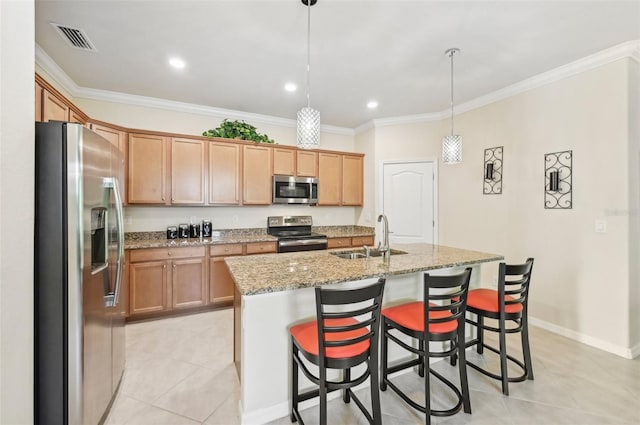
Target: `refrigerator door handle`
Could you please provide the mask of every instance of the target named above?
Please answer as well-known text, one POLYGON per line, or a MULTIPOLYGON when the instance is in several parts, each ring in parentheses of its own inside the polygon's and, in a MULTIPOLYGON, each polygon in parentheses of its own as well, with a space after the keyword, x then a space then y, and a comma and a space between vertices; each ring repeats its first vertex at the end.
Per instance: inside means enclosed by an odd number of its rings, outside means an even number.
POLYGON ((115 287, 113 292, 107 295, 105 300, 108 306, 115 307, 119 302, 120 293, 123 270, 124 256, 124 222, 123 215, 122 198, 120 194, 118 181, 117 177, 103 178, 103 186, 108 189, 112 189, 114 192, 116 216, 117 228, 117 253, 118 257, 117 262, 115 287))

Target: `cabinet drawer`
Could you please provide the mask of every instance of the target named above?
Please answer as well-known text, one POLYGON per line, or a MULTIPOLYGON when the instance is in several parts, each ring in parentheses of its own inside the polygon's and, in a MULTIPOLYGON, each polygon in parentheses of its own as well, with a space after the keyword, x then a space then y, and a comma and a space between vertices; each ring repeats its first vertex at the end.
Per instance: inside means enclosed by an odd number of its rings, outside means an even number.
POLYGON ((352 247, 369 246, 373 246, 374 242, 374 237, 372 236, 361 236, 357 237, 352 237, 352 241, 351 243, 352 247))
POLYGON ((351 246, 351 238, 347 237, 342 237, 344 238, 329 238, 328 241, 328 249, 334 248, 349 247, 351 246))
POLYGON ((216 245, 210 246, 210 256, 222 256, 239 255, 243 255, 243 244, 225 244, 223 245, 216 245))
POLYGON ((130 253, 130 261, 133 262, 151 261, 158 260, 164 260, 176 258, 181 258, 204 257, 206 252, 204 246, 195 246, 197 247, 165 248, 155 248, 132 250, 130 253))
POLYGON ((246 255, 256 254, 269 253, 274 253, 277 251, 276 242, 259 242, 255 243, 246 243, 246 255))

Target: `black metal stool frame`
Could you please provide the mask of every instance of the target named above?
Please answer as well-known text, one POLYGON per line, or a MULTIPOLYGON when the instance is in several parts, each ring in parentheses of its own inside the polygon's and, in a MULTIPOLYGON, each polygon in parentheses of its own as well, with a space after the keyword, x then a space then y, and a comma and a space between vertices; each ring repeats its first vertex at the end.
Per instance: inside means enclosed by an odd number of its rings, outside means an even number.
POLYGON ((431 421, 430 416, 449 416, 458 412, 462 409, 467 413, 471 414, 471 409, 466 366, 463 360, 459 367, 461 390, 439 373, 431 369, 429 365, 429 358, 445 358, 458 354, 461 359, 465 358, 465 319, 466 301, 472 268, 466 268, 463 273, 450 276, 436 276, 424 275, 424 315, 425 319, 424 332, 415 331, 402 326, 383 316, 382 323, 381 361, 382 365, 381 382, 380 387, 382 391, 386 391, 387 385, 412 407, 425 414, 425 423, 429 425, 431 421), (418 365, 418 373, 420 377, 425 377, 425 368, 454 392, 458 400, 454 407, 444 410, 431 410, 430 395, 430 381, 428 376, 424 379, 425 389, 425 405, 423 406, 413 400, 389 379, 388 375, 418 365), (417 357, 393 366, 388 366, 388 338, 417 357), (456 320, 457 324, 456 330, 446 333, 429 333, 429 324, 434 324, 446 322, 456 320), (405 335, 418 340, 418 348, 410 346, 391 333, 394 329, 405 335), (429 345, 430 341, 439 342, 449 341, 449 348, 439 352, 431 352, 429 345), (447 311, 452 314, 446 317, 438 318, 429 318, 429 311, 447 311), (449 289, 458 287, 452 292, 436 295, 430 293, 430 288, 442 288, 449 289), (436 306, 429 305, 431 300, 443 303, 436 306))
MULTIPOLYGON (((529 257, 524 264, 514 265, 508 265, 504 263, 499 264, 498 292, 498 303, 499 309, 497 313, 478 309, 468 306, 467 311, 476 315, 477 321, 467 318, 466 322, 477 327, 477 337, 465 343, 467 348, 475 345, 478 354, 483 354, 484 347, 500 356, 500 374, 493 373, 467 360, 467 365, 489 377, 501 381, 503 395, 509 395, 508 382, 521 382, 534 379, 528 332, 528 294, 534 259, 529 257), (506 344, 506 334, 521 333, 521 339, 524 362, 508 354, 506 344), (484 343, 483 330, 499 333, 499 349, 484 343), (514 377, 509 377, 507 371, 507 360, 519 366, 522 371, 521 375, 514 377), (522 304, 521 312, 508 313, 505 310, 507 305, 522 304), (498 328, 484 324, 484 318, 494 319, 498 321, 498 328), (521 278, 509 281, 506 276, 521 276, 521 278), (515 327, 507 327, 507 322, 513 322, 515 327), (513 300, 506 300, 504 296, 512 296, 513 300)), ((451 360, 455 365, 455 355, 451 360)))
POLYGON ((320 425, 327 425, 327 394, 337 390, 343 390, 343 401, 348 404, 352 398, 370 424, 381 425, 381 414, 378 387, 379 383, 378 372, 378 331, 380 323, 380 313, 385 282, 385 278, 380 278, 375 284, 361 288, 346 290, 337 290, 316 288, 316 309, 317 315, 318 329, 319 353, 326 353, 325 348, 346 346, 368 340, 370 345, 368 350, 357 356, 346 358, 332 358, 321 355, 314 355, 301 348, 293 336, 291 337, 292 349, 292 379, 291 393, 292 403, 290 420, 305 425, 298 409, 298 403, 316 397, 320 397, 320 425), (363 404, 353 392, 351 388, 363 383, 370 376, 371 382, 372 414, 369 413, 363 404), (367 333, 355 338, 336 341, 326 341, 325 333, 351 331, 368 328, 367 333), (329 326, 325 325, 325 319, 354 318, 368 314, 369 318, 351 325, 329 326), (298 366, 311 382, 318 385, 318 389, 299 393, 298 384, 298 366), (371 305, 351 311, 326 311, 325 306, 331 306, 362 303, 371 300, 371 305), (342 369, 342 381, 327 381, 327 369, 342 369), (352 379, 350 369, 366 362, 366 370, 358 377, 352 379), (309 361, 318 366, 319 376, 314 375, 306 366, 300 357, 300 354, 309 361))

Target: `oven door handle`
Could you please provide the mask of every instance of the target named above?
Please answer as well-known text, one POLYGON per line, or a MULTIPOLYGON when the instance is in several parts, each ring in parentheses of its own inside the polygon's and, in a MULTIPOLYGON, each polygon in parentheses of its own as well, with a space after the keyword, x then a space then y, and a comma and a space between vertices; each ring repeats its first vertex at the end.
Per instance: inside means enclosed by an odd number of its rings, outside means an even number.
POLYGON ((305 239, 293 240, 279 241, 278 245, 282 247, 297 246, 301 246, 317 244, 326 244, 328 239, 324 238, 320 238, 318 239, 305 239))

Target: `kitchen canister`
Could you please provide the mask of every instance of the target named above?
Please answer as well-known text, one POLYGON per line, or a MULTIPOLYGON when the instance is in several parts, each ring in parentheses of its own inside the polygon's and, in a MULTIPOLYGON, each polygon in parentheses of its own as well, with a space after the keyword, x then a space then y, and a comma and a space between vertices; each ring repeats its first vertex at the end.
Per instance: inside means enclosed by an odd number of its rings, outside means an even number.
POLYGON ((189 224, 180 224, 179 227, 179 238, 189 238, 189 233, 190 235, 189 228, 189 224))
POLYGON ((202 223, 202 237, 206 238, 211 237, 212 231, 212 225, 210 220, 203 220, 202 223))
POLYGON ((190 238, 199 238, 200 236, 200 224, 196 224, 192 223, 191 225, 190 223, 190 238))
POLYGON ((168 227, 167 228, 167 239, 176 239, 178 236, 178 228, 175 226, 170 226, 168 227))

